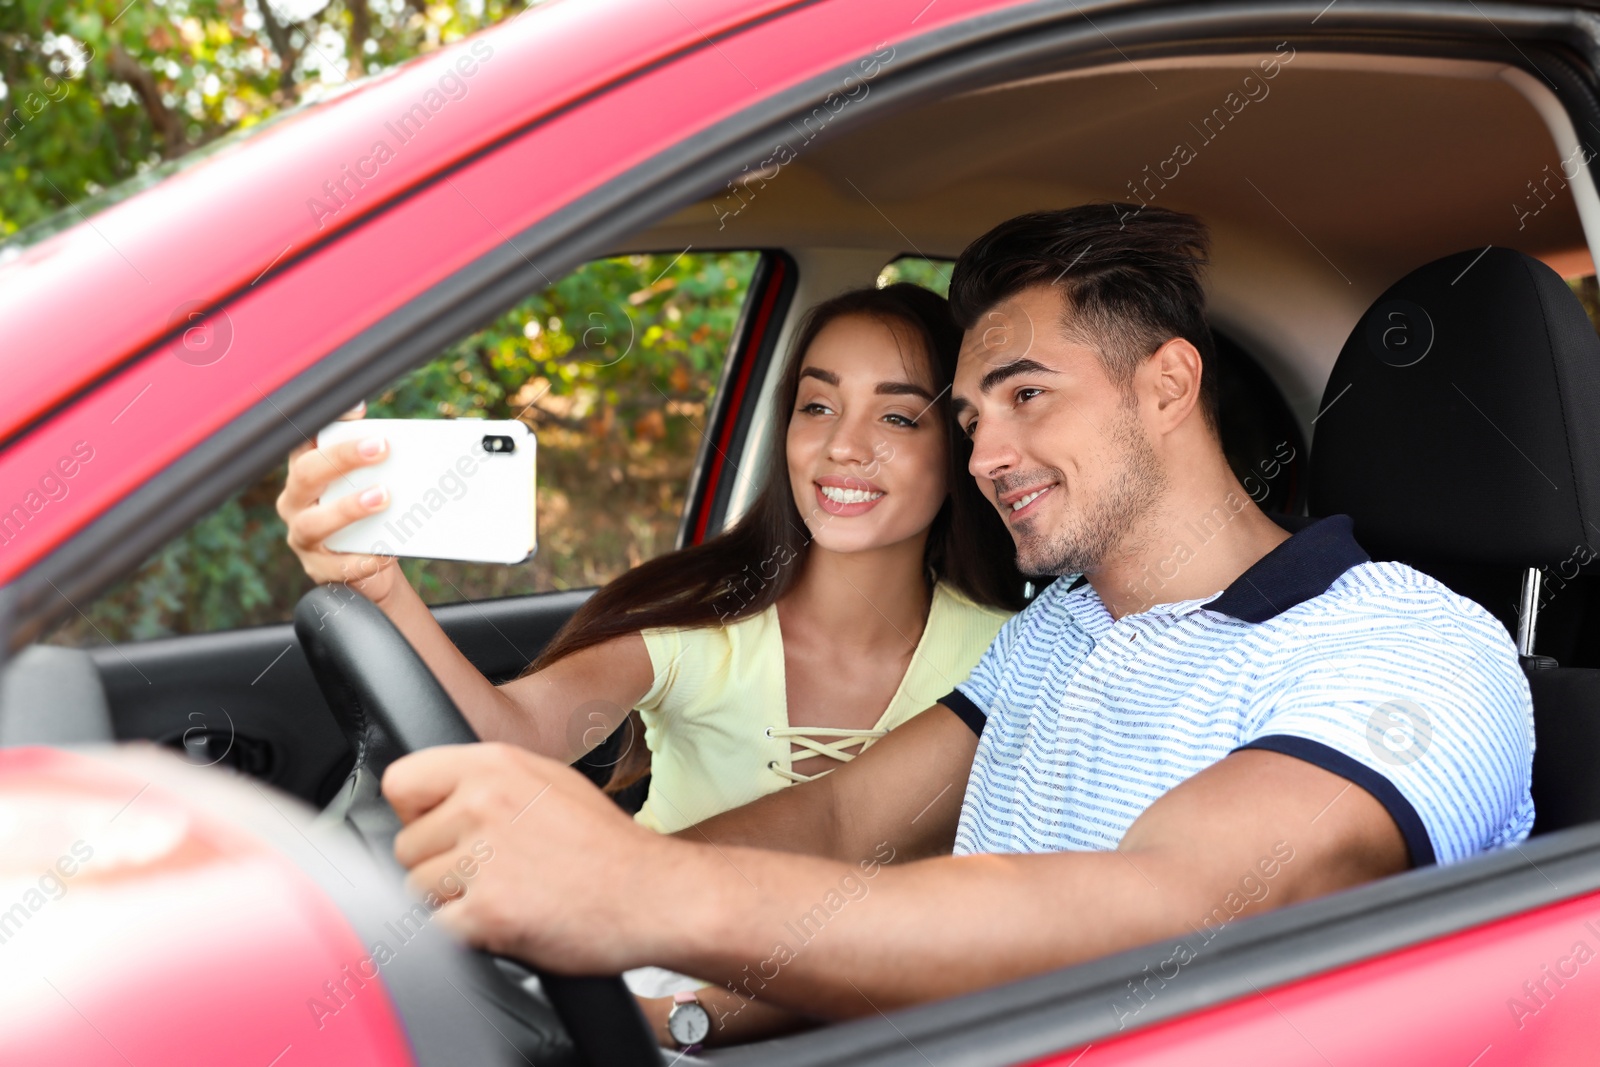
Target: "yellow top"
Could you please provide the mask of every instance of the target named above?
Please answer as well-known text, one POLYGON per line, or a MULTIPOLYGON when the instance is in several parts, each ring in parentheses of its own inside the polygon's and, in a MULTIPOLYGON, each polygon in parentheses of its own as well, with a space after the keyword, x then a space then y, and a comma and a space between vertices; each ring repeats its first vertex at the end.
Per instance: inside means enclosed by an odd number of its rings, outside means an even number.
POLYGON ((1010 613, 1001 609, 978 606, 942 581, 936 585, 926 625, 908 669, 888 706, 871 731, 792 727, 788 721, 783 646, 776 605, 731 625, 684 629, 647 629, 643 633, 654 671, 653 686, 638 705, 645 727, 645 741, 652 754, 652 776, 647 799, 635 819, 658 832, 670 833, 807 778, 792 771, 792 761, 819 754, 846 762, 857 754, 846 750, 859 743, 861 749, 938 701, 965 680, 1010 613))

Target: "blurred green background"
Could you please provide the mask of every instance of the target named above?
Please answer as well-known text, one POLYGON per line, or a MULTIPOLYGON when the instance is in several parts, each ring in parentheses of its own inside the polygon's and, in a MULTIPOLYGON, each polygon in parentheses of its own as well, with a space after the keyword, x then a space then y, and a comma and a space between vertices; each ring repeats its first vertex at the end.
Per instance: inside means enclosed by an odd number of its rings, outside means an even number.
POLYGON ((177 160, 294 105, 319 99, 360 77, 379 72, 520 12, 526 5, 515 0, 480 0, 450 5, 407 0, 123 0, 0 0, 0 171, 0 237, 130 178, 157 179, 163 162, 177 160))

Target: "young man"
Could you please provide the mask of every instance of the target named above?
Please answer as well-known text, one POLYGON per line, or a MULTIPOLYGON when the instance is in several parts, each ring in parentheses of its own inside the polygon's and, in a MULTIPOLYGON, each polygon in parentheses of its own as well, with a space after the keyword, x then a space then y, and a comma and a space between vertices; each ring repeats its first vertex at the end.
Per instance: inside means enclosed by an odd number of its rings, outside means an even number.
POLYGON ((967 332, 953 390, 958 421, 973 443, 970 471, 1010 525, 1024 572, 1063 576, 1006 625, 969 680, 953 678, 951 695, 842 768, 666 839, 639 828, 573 770, 512 747, 484 745, 428 750, 395 763, 383 786, 406 825, 395 846, 417 884, 430 885, 480 838, 496 849, 468 894, 442 911, 472 941, 565 973, 614 973, 646 963, 672 967, 777 1004, 828 1016, 858 1015, 971 990, 1323 894, 1423 863, 1449 862, 1525 838, 1530 828, 1531 700, 1509 636, 1485 610, 1403 564, 1369 562, 1343 517, 1278 523, 1255 508, 1220 450, 1201 279, 1208 239, 1200 221, 1171 211, 1104 204, 1014 218, 969 246, 955 268, 951 303, 967 332))

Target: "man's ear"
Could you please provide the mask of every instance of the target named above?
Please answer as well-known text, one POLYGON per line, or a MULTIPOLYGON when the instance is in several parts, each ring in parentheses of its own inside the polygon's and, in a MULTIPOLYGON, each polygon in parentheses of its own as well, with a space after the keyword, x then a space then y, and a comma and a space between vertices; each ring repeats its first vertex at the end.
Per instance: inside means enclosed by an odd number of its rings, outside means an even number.
POLYGON ((1201 355, 1191 343, 1182 337, 1174 337, 1161 345, 1147 359, 1141 370, 1147 377, 1146 385, 1154 391, 1156 402, 1156 427, 1159 432, 1168 432, 1182 423, 1197 406, 1203 370, 1201 355))

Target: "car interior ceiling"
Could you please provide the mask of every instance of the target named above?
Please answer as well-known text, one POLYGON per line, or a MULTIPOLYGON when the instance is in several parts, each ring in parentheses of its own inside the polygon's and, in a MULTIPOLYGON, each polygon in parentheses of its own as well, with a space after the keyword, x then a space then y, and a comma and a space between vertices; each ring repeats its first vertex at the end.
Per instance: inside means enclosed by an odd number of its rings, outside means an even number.
MULTIPOLYGON (((796 145, 794 161, 740 181, 675 213, 617 249, 785 248, 799 265, 798 309, 848 286, 867 284, 897 254, 951 259, 978 232, 1023 211, 1102 199, 1139 200, 1200 214, 1215 234, 1210 290, 1224 376, 1226 439, 1237 470, 1288 442, 1298 458, 1271 487, 1271 505, 1298 511, 1307 499, 1305 448, 1341 347, 1375 298, 1409 271, 1446 255, 1491 244, 1522 250, 1570 277, 1594 272, 1570 194, 1521 217, 1516 210, 1530 183, 1563 163, 1541 109, 1542 86, 1498 63, 1298 52, 1268 84, 1270 92, 1203 132, 1198 129, 1266 52, 1233 56, 1152 60, 995 86, 865 119, 796 145), (1196 156, 1168 182, 1149 177, 1181 140, 1196 156)), ((114 657, 36 646, 11 662, 0 698, 0 745, 134 736, 99 683, 114 657)), ((1540 646, 1565 667, 1600 667, 1600 586, 1582 565, 1540 618, 1540 646)), ((1514 631, 1522 569, 1502 566, 1444 572, 1439 577, 1478 599, 1514 631)), ((769 404, 774 375, 768 375, 757 402, 769 404)), ((791 313, 782 325, 781 346, 799 319, 791 313)))
POLYGON ((727 246, 830 250, 841 272, 832 285, 870 284, 882 252, 953 259, 971 239, 1004 219, 1028 211, 1105 199, 1147 203, 1198 213, 1213 229, 1215 255, 1209 284, 1212 322, 1247 349, 1276 380, 1302 426, 1309 427, 1336 355, 1351 327, 1377 295, 1408 270, 1460 249, 1494 243, 1526 251, 1571 276, 1592 273, 1579 218, 1568 195, 1520 221, 1513 207, 1548 165, 1557 174, 1563 160, 1539 107, 1555 101, 1543 85, 1498 63, 1298 52, 1266 85, 1270 92, 1221 124, 1198 128, 1271 50, 1240 55, 1151 60, 1005 85, 950 97, 805 139, 802 130, 790 141, 796 158, 777 169, 752 166, 736 182, 677 212, 630 242, 633 247, 672 249, 727 246), (1163 185, 1158 173, 1180 141, 1193 147, 1195 158, 1163 185), (849 250, 873 250, 847 277, 849 250))

